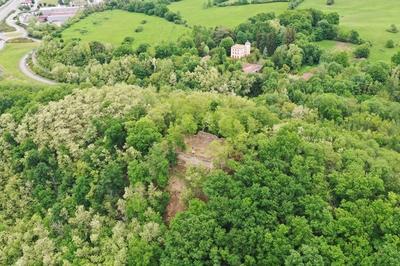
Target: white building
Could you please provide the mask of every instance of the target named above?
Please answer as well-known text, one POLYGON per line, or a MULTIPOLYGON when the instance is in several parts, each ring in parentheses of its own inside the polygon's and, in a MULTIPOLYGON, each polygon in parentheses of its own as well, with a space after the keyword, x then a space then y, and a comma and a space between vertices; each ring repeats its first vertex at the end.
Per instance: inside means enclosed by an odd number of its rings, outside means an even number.
POLYGON ((231 47, 231 58, 238 59, 245 57, 249 55, 250 55, 251 48, 251 44, 248 40, 244 45, 240 44, 236 44, 231 47))

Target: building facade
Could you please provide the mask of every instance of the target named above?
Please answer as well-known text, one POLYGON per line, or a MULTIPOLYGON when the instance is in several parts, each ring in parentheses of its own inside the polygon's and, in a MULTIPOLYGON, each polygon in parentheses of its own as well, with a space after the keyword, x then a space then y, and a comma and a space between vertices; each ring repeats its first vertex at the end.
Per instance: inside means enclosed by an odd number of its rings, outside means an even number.
POLYGON ((231 58, 238 59, 245 57, 249 55, 250 55, 251 49, 251 44, 248 40, 244 45, 238 44, 236 44, 231 47, 231 58))

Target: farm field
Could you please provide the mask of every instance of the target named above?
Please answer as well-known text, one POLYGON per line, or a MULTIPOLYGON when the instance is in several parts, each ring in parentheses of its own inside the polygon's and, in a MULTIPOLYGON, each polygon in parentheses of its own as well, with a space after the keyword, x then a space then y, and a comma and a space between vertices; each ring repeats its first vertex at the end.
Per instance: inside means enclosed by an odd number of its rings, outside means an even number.
POLYGON ((200 25, 212 27, 222 25, 222 26, 233 27, 245 21, 250 17, 263 12, 274 12, 278 13, 282 12, 288 8, 288 3, 284 2, 276 3, 259 4, 238 6, 221 7, 203 8, 204 0, 183 0, 178 2, 172 3, 169 7, 172 11, 177 12, 179 11, 183 18, 187 21, 189 25, 200 25))
POLYGON ((32 83, 36 84, 37 82, 27 77, 22 73, 20 71, 19 67, 19 63, 22 57, 26 54, 33 49, 39 45, 36 43, 8 43, 4 49, 0 51, 0 64, 1 76, 0 83, 7 82, 17 82, 28 83, 32 84, 32 83))
POLYGON ((118 10, 112 10, 93 14, 66 29, 62 34, 64 39, 79 38, 84 41, 100 41, 116 45, 120 44, 125 37, 134 37, 134 47, 142 43, 148 43, 152 45, 164 41, 176 41, 187 29, 183 26, 172 23, 158 17, 118 10), (135 29, 139 26, 143 26, 143 32, 135 32, 135 29), (148 22, 144 24, 140 24, 144 20, 148 22))

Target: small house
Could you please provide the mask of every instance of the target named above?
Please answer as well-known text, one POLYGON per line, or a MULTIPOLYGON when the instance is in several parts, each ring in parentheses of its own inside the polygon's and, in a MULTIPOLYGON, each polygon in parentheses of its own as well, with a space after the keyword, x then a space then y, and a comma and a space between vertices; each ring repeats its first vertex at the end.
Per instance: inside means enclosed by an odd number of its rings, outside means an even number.
POLYGON ((250 55, 251 49, 251 44, 248 40, 244 45, 240 44, 236 44, 231 47, 231 58, 238 59, 245 57, 249 55, 250 55))

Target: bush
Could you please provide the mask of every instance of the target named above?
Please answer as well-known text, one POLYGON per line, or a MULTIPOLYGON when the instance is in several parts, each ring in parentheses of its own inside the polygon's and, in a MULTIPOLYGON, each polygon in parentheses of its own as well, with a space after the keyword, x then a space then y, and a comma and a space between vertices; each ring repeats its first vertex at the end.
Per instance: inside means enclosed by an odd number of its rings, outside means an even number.
POLYGON ((321 59, 322 62, 331 63, 336 63, 343 66, 344 67, 348 67, 350 64, 349 60, 349 56, 347 52, 341 51, 339 52, 336 51, 332 52, 328 52, 324 53, 321 59))
POLYGON ((354 51, 354 56, 357 58, 368 58, 370 53, 370 50, 369 45, 365 44, 363 45, 361 45, 357 47, 354 51))
POLYGON ((141 24, 146 24, 147 22, 147 20, 143 20, 142 19, 141 24))
POLYGON ((391 33, 395 33, 399 32, 399 31, 396 25, 395 24, 391 24, 389 28, 386 30, 391 33))
POLYGON ((397 65, 400 65, 400 51, 396 53, 391 59, 392 62, 397 65))
POLYGON ((288 9, 292 10, 299 6, 304 0, 290 0, 289 4, 288 9))
POLYGON ((143 26, 138 26, 135 30, 135 32, 142 32, 144 30, 143 26))
POLYGON ((134 42, 134 38, 129 36, 127 38, 126 36, 122 42, 122 44, 132 44, 134 42))
POLYGON ((388 48, 394 48, 395 46, 394 41, 391 39, 387 41, 385 47, 388 48))
POLYGON ((350 32, 348 41, 351 43, 356 44, 361 44, 362 42, 361 40, 358 32, 354 30, 351 30, 350 32))
POLYGON ((341 29, 340 29, 337 35, 336 39, 337 41, 348 42, 354 44, 360 44, 364 41, 362 41, 358 32, 354 30, 348 31, 341 29))
POLYGON ((333 5, 334 4, 334 0, 327 0, 326 4, 329 5, 333 5))

